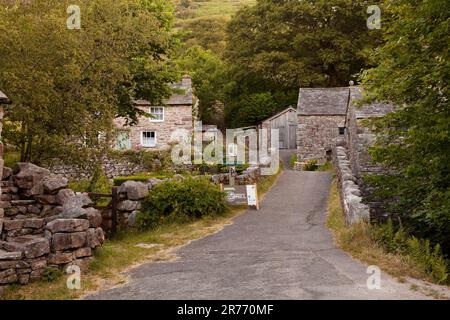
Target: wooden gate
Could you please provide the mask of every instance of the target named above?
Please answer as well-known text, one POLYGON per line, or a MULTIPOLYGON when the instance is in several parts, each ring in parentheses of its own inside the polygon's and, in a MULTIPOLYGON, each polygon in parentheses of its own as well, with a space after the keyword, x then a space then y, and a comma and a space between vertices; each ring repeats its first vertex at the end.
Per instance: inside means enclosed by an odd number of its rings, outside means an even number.
POLYGON ((112 220, 111 228, 109 234, 112 235, 116 234, 117 230, 117 215, 118 193, 118 187, 114 187, 113 186, 111 194, 97 193, 91 193, 93 192, 88 193, 89 197, 95 201, 101 198, 111 198, 111 200, 108 205, 98 205, 94 206, 95 208, 100 210, 105 209, 111 209, 111 222, 112 220))

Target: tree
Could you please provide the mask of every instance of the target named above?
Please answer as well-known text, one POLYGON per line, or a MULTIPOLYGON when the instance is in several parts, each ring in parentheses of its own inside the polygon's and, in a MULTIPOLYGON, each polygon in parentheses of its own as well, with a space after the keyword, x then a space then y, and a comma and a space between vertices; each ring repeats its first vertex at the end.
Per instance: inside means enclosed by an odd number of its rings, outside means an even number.
POLYGON ((232 105, 227 110, 227 122, 233 127, 243 127, 256 125, 276 113, 277 109, 277 104, 271 93, 266 92, 264 93, 259 93, 246 95, 242 96, 236 105, 232 105))
POLYGON ((236 65, 236 76, 239 81, 253 78, 264 81, 269 86, 298 91, 298 87, 325 86, 346 86, 351 79, 367 65, 367 51, 376 46, 379 32, 368 30, 366 22, 368 16, 366 12, 369 2, 358 0, 310 0, 306 1, 290 0, 258 0, 256 6, 242 8, 228 26, 229 43, 227 57, 236 65))
POLYGON ((179 62, 180 67, 190 74, 193 81, 194 93, 199 99, 199 117, 205 124, 215 124, 220 128, 224 128, 224 123, 223 106, 227 97, 226 93, 233 84, 228 75, 228 65, 212 52, 208 50, 205 50, 198 46, 193 46, 182 53, 179 62))
POLYGON ((201 46, 203 49, 210 50, 216 55, 220 56, 224 53, 226 45, 226 27, 228 20, 226 17, 201 17, 203 18, 191 19, 177 24, 181 27, 181 40, 186 47, 201 46))
POLYGON ((418 236, 428 238, 437 243, 441 243, 446 253, 450 253, 450 114, 448 78, 450 80, 450 59, 448 50, 450 22, 450 3, 445 0, 424 1, 419 0, 386 1, 384 13, 387 18, 383 22, 385 44, 375 51, 379 66, 363 73, 363 81, 367 100, 387 101, 399 106, 398 110, 377 122, 376 127, 379 134, 376 145, 371 152, 374 159, 391 169, 392 174, 376 177, 369 180, 378 190, 377 194, 387 202, 388 211, 394 217, 399 217, 402 225, 418 236))
POLYGON ((66 25, 66 10, 72 1, 35 0, 30 2, 2 0, 0 9, 0 86, 12 99, 15 104, 6 110, 7 119, 4 132, 6 142, 20 148, 22 161, 44 162, 55 157, 65 160, 98 163, 99 157, 110 147, 108 142, 112 132, 112 120, 117 116, 126 116, 133 122, 140 111, 132 105, 132 99, 145 99, 156 103, 171 93, 168 83, 174 80, 176 75, 169 60, 174 42, 170 31, 172 21, 170 9, 164 0, 119 0, 78 1, 81 11, 81 30, 69 30, 66 25))
POLYGON ((258 93, 270 93, 275 99, 279 109, 297 102, 299 87, 332 86, 347 86, 350 80, 356 80, 361 69, 369 65, 369 53, 379 42, 379 30, 368 30, 366 21, 369 16, 367 13, 368 1, 356 0, 258 0, 255 6, 243 7, 229 23, 227 31, 229 40, 225 55, 231 66, 232 77, 237 85, 230 98, 235 106, 240 97, 258 93))

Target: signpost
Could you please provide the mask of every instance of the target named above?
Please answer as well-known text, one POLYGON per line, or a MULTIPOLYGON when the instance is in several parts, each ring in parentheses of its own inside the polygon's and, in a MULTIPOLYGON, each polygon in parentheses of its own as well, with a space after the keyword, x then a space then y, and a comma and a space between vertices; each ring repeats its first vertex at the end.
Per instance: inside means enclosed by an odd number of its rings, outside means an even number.
POLYGON ((254 207, 259 211, 259 203, 257 195, 257 188, 256 184, 252 185, 221 185, 222 189, 227 195, 227 203, 231 205, 247 205, 250 207, 254 207))

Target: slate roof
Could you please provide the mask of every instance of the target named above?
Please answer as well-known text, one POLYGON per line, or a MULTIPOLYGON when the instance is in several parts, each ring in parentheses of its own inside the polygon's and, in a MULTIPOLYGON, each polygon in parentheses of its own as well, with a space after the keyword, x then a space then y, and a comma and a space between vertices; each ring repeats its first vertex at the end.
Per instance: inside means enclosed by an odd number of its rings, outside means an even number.
MULTIPOLYGON (((173 106, 182 105, 194 105, 194 97, 192 89, 192 82, 190 76, 184 76, 181 82, 171 84, 171 88, 175 91, 169 99, 163 100, 163 105, 173 106)), ((145 100, 135 100, 135 104, 139 106, 148 106, 152 104, 145 100)))
MULTIPOLYGON (((364 104, 360 106, 355 106, 355 117, 358 119, 372 118, 377 117, 381 117, 395 110, 395 106, 391 104, 375 102, 370 104, 364 104)), ((362 98, 362 93, 360 87, 350 87, 350 103, 355 103, 362 98)))
POLYGON ((299 115, 339 115, 346 116, 349 101, 350 91, 348 87, 344 87, 340 88, 300 88, 297 110, 299 115))
POLYGON ((1 91, 0 92, 0 104, 10 104, 11 102, 7 96, 1 91))

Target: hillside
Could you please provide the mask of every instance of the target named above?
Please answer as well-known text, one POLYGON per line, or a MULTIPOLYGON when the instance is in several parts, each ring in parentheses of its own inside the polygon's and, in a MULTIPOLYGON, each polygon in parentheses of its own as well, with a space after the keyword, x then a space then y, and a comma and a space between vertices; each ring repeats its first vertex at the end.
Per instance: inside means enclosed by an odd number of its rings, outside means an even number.
POLYGON ((176 15, 175 28, 179 31, 182 36, 182 40, 187 48, 197 45, 210 50, 219 55, 223 54, 226 44, 226 26, 232 15, 245 5, 252 5, 256 3, 256 0, 173 0, 176 7, 176 15))
POLYGON ((232 16, 237 10, 243 6, 255 4, 257 0, 174 0, 177 7, 177 17, 178 21, 188 20, 192 19, 201 18, 228 18, 232 16))

